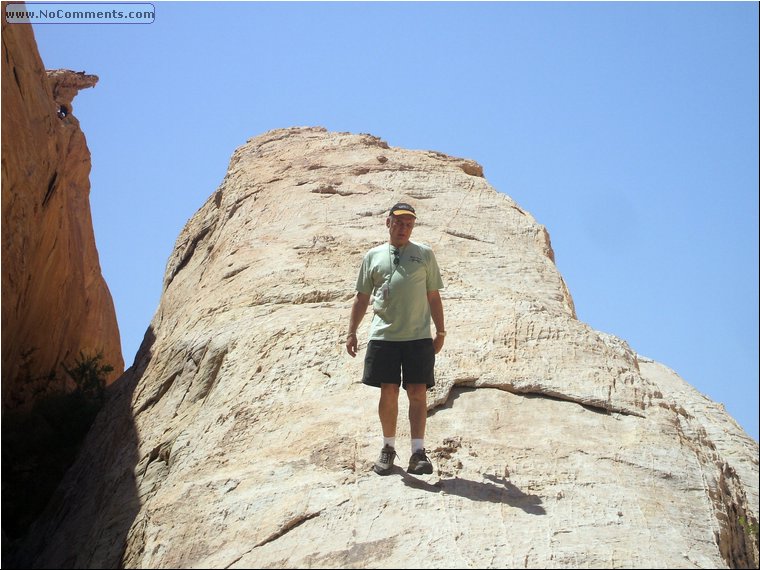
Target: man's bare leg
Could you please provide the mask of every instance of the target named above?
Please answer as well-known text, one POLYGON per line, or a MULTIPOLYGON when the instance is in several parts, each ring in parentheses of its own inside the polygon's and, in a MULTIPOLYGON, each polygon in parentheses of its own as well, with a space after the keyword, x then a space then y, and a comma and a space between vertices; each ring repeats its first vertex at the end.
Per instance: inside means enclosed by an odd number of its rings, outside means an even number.
POLYGON ((427 386, 424 384, 409 384, 406 389, 409 402, 409 419, 412 439, 424 439, 426 424, 427 411, 426 400, 426 394, 427 386))
POLYGON ((409 400, 409 419, 410 423, 413 452, 407 471, 413 474, 431 474, 433 471, 433 467, 424 450, 424 440, 427 414, 426 397, 427 386, 423 384, 411 384, 407 386, 407 393, 409 400))
POLYGON ((380 420, 384 437, 395 437, 397 425, 398 407, 399 386, 394 384, 381 383, 381 392, 378 410, 380 420))
POLYGON ((382 383, 380 401, 378 407, 378 411, 383 432, 384 439, 386 442, 373 468, 375 472, 381 475, 389 475, 392 471, 394 458, 398 456, 395 451, 395 438, 397 423, 399 386, 387 383, 382 383))

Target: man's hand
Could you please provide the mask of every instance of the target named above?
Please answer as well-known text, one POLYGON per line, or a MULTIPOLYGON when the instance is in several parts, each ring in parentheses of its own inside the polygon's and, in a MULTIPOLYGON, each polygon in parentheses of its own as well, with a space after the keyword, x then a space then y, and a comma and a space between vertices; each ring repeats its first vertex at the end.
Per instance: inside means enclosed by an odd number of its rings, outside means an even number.
POLYGON ((444 336, 436 335, 433 340, 433 345, 435 354, 438 354, 442 348, 444 344, 444 340, 445 338, 444 336))
POLYGON ((437 290, 432 290, 427 292, 428 304, 429 302, 431 316, 437 332, 433 339, 433 343, 435 354, 439 353, 443 346, 445 332, 443 307, 439 291, 437 290))
POLYGON ((357 336, 354 334, 348 336, 346 340, 346 349, 348 353, 351 357, 355 357, 357 353, 358 343, 357 336))
POLYGON ((369 304, 370 299, 370 295, 365 293, 357 292, 352 308, 347 337, 345 345, 348 353, 351 357, 355 357, 358 349, 358 341, 355 330, 356 331, 365 314, 369 304))

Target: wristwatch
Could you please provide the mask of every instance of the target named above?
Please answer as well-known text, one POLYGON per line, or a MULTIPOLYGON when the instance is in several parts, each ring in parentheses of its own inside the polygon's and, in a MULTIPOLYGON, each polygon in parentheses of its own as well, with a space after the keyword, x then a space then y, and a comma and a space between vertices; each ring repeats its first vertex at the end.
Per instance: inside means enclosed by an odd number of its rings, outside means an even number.
POLYGON ((436 337, 437 336, 445 337, 446 335, 446 331, 437 331, 436 333, 436 337))

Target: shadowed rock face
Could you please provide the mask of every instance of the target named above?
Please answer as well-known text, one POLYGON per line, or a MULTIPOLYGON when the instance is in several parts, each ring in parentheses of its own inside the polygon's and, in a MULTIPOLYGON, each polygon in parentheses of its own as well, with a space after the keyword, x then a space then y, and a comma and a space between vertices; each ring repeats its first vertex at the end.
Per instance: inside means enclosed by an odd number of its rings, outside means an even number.
MULTIPOLYGON (((52 505, 22 549, 22 562, 43 567, 407 567, 421 562, 427 567, 748 567, 757 564, 757 540, 741 524, 757 522, 758 447, 719 406, 706 399, 664 366, 639 356, 623 341, 578 322, 570 295, 556 268, 547 231, 513 201, 490 187, 477 163, 433 152, 398 149, 373 136, 328 132, 318 127, 268 131, 235 151, 223 182, 182 230, 167 265, 161 302, 133 366, 112 388, 112 398, 52 505), (404 200, 415 206, 419 216, 413 239, 433 246, 443 273, 447 337, 437 361, 437 386, 430 393, 426 443, 437 470, 430 477, 413 477, 399 468, 382 478, 369 471, 381 444, 376 408, 378 392, 359 383, 369 318, 361 325, 359 359, 348 358, 343 343, 357 272, 365 250, 387 239, 384 223, 389 205, 404 200)), ((408 457, 407 406, 402 395, 397 450, 403 467, 408 457)))
POLYGON ((72 99, 80 89, 94 86, 98 77, 66 70, 45 73, 30 26, 26 24, 7 25, 3 18, 2 33, 2 352, 2 410, 28 405, 46 393, 53 384, 58 389, 67 377, 61 364, 71 366, 81 353, 88 357, 103 352, 103 362, 115 368, 107 380, 114 381, 124 369, 116 317, 110 293, 101 273, 93 232, 89 203, 90 154, 78 121, 72 113, 72 99))

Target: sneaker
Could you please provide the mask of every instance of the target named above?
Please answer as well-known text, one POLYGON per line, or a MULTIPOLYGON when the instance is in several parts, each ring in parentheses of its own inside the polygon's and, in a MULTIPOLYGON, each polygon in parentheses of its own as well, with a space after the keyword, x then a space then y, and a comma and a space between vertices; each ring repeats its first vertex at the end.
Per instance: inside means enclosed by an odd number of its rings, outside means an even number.
POLYGON ((412 454, 407 471, 408 473, 417 475, 426 474, 432 474, 433 470, 432 464, 426 454, 425 449, 421 449, 412 454))
POLYGON ((398 457, 394 448, 386 444, 383 448, 378 459, 373 466, 373 470, 380 475, 387 475, 391 473, 395 458, 398 457))

